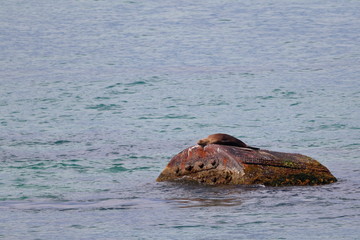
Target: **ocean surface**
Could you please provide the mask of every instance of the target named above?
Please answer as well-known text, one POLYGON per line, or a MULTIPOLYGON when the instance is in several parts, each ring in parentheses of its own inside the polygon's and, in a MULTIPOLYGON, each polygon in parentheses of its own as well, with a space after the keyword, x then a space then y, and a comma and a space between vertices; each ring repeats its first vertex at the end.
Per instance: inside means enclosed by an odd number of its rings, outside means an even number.
POLYGON ((313 1, 257 0, 160 1, 60 0, 1 1, 0 18, 0 239, 360 239, 360 1, 317 0, 313 1), (329 168, 339 181, 331 185, 303 187, 212 186, 160 183, 154 181, 172 157, 204 136, 219 132, 228 133, 251 145, 270 150, 301 153, 313 157, 329 168))

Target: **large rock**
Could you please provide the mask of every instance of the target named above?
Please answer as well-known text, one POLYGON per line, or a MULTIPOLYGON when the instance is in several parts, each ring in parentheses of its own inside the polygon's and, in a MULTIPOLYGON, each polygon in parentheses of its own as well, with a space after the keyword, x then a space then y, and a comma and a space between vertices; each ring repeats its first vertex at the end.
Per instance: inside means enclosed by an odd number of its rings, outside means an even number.
POLYGON ((326 167, 322 165, 317 161, 307 156, 299 154, 277 152, 265 150, 256 150, 245 148, 224 145, 210 144, 203 147, 197 145, 187 148, 173 157, 157 179, 157 181, 194 181, 207 184, 261 184, 269 186, 304 185, 311 185, 326 184, 336 182, 337 180, 326 167))

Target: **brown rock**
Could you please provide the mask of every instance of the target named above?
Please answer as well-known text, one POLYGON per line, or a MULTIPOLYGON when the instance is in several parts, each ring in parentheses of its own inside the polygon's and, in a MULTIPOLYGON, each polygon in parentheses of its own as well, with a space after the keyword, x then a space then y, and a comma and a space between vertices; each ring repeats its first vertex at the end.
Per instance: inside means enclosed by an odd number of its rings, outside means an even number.
POLYGON ((261 184, 269 186, 308 185, 315 185, 332 183, 338 181, 327 168, 315 160, 307 156, 299 154, 277 152, 265 150, 255 150, 251 149, 224 145, 210 144, 203 147, 198 145, 187 148, 173 157, 157 179, 158 182, 167 181, 194 181, 211 185, 220 184, 261 184))

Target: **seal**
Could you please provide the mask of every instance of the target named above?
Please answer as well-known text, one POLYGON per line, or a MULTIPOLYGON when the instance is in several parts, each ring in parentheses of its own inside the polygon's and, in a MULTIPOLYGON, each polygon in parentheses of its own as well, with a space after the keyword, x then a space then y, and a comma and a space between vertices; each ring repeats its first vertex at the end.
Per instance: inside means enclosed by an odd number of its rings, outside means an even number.
POLYGON ((197 142, 197 144, 203 147, 207 145, 208 144, 213 144, 226 145, 240 147, 245 148, 249 148, 255 150, 259 150, 259 148, 249 146, 240 140, 230 135, 221 133, 216 133, 218 134, 214 134, 210 135, 206 138, 202 139, 197 142))

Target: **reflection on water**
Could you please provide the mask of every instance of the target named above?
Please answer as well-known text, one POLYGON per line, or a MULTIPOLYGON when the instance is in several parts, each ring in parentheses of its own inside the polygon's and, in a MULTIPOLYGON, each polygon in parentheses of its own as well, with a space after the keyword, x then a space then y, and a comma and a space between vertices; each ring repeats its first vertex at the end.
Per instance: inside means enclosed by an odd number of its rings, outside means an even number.
MULTIPOLYGON (((0 209, 8 209, 31 210, 37 211, 42 210, 57 210, 61 211, 70 210, 80 211, 87 210, 122 210, 137 209, 152 208, 159 204, 160 200, 142 199, 105 199, 103 200, 98 200, 76 201, 65 201, 57 202, 45 201, 27 202, 15 201, 3 202, 0 209)), ((162 202, 166 201, 161 201, 162 202)))
POLYGON ((217 199, 199 198, 180 198, 176 199, 169 199, 169 201, 175 202, 177 206, 181 208, 203 207, 216 207, 237 206, 242 204, 242 203, 241 199, 235 198, 221 198, 217 199))
POLYGON ((54 202, 46 201, 28 202, 16 201, 2 202, 0 209, 7 209, 30 210, 36 211, 43 210, 57 210, 61 211, 70 210, 120 210, 135 209, 154 208, 160 205, 166 205, 175 206, 180 208, 203 207, 217 207, 236 206, 242 204, 242 200, 234 197, 232 198, 172 198, 164 200, 162 199, 135 199, 131 200, 121 199, 107 199, 99 201, 82 201, 54 202))
POLYGON ((179 208, 208 207, 232 207, 241 205, 244 201, 241 197, 252 191, 255 191, 259 189, 263 189, 265 187, 262 185, 254 185, 244 186, 226 185, 214 186, 204 185, 199 183, 193 182, 175 182, 161 183, 162 188, 172 189, 172 191, 168 191, 167 196, 174 196, 165 199, 171 204, 179 208))

